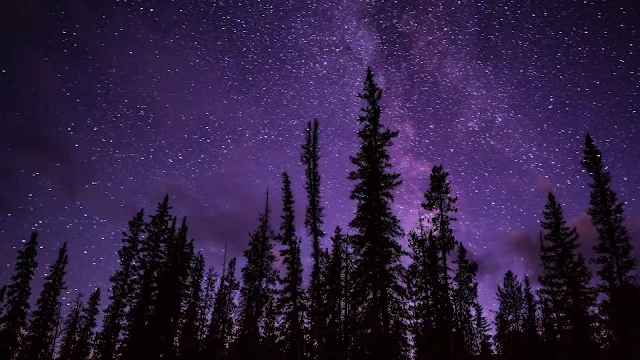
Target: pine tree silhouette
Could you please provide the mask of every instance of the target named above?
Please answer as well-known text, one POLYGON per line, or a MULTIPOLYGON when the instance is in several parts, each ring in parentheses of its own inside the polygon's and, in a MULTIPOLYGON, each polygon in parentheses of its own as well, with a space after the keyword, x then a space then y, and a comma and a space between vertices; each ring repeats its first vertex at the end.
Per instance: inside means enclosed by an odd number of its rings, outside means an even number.
POLYGON ((71 360, 87 360, 93 352, 95 348, 96 338, 96 334, 95 329, 97 325, 97 318, 99 314, 99 306, 101 293, 100 288, 96 288, 89 298, 86 306, 82 311, 76 346, 72 347, 72 353, 71 360))
POLYGON ((346 330, 346 318, 345 314, 346 310, 346 291, 350 290, 345 287, 346 273, 346 260, 348 251, 347 246, 346 239, 340 227, 336 227, 332 239, 332 246, 331 255, 327 254, 328 260, 327 265, 325 266, 323 279, 325 292, 325 299, 326 307, 323 315, 326 320, 326 339, 319 358, 326 359, 347 360, 348 340, 346 330))
POLYGON ((128 232, 123 232, 122 246, 118 251, 120 268, 110 278, 111 285, 109 298, 110 302, 105 311, 102 331, 98 334, 96 358, 102 360, 112 360, 118 358, 121 341, 121 336, 125 328, 125 322, 128 313, 127 309, 132 303, 134 299, 133 296, 135 290, 137 270, 135 262, 139 256, 141 240, 145 233, 144 209, 141 209, 128 224, 128 232))
POLYGON ((424 195, 425 201, 422 205, 423 209, 434 213, 431 222, 432 227, 428 238, 429 248, 429 262, 437 273, 437 278, 433 287, 433 299, 435 310, 434 331, 431 337, 433 356, 437 359, 447 359, 453 356, 454 347, 453 334, 453 308, 450 297, 451 291, 451 281, 449 273, 448 258, 456 243, 451 223, 457 219, 452 215, 458 211, 455 205, 458 196, 451 196, 451 187, 447 172, 443 171, 443 165, 433 167, 430 176, 430 187, 424 195))
POLYGON ((44 285, 36 304, 25 340, 18 358, 24 360, 48 360, 52 357, 55 345, 60 304, 59 299, 61 293, 65 288, 65 283, 64 278, 68 261, 67 248, 66 241, 59 250, 57 260, 50 266, 46 276, 44 285))
POLYGON ((523 314, 525 306, 524 294, 522 289, 522 285, 515 274, 509 270, 504 276, 502 286, 498 286, 496 298, 499 303, 499 307, 495 317, 496 335, 494 339, 497 354, 501 360, 514 360, 521 359, 523 355, 522 351, 523 331, 523 314))
POLYGON ((15 358, 20 346, 21 335, 25 329, 27 322, 27 316, 30 308, 29 301, 31 294, 31 284, 37 265, 36 261, 38 241, 37 242, 38 233, 34 231, 22 249, 18 250, 17 260, 15 266, 15 272, 6 288, 6 292, 4 306, 4 311, 0 320, 0 359, 7 359, 11 360, 15 358))
POLYGON ((540 255, 543 275, 539 277, 541 301, 545 303, 545 307, 550 311, 551 319, 545 319, 548 329, 554 332, 545 338, 556 340, 548 344, 558 360, 573 358, 590 359, 597 356, 597 348, 592 340, 593 336, 594 320, 590 310, 595 304, 595 293, 590 286, 591 274, 585 263, 584 259, 578 251, 579 245, 578 240, 579 236, 575 227, 571 228, 566 224, 561 206, 556 200, 554 194, 548 193, 548 201, 543 212, 544 218, 541 224, 546 233, 541 236, 540 255))
POLYGON ((539 334, 539 320, 537 308, 537 301, 533 292, 528 275, 524 277, 524 313, 523 317, 524 321, 523 326, 523 358, 533 360, 540 358, 540 352, 541 340, 539 334))
POLYGON ((474 310, 473 318, 475 338, 474 349, 474 354, 478 360, 488 360, 492 359, 491 339, 489 323, 483 313, 483 309, 479 302, 476 301, 473 306, 474 310))
MULTIPOLYGON (((200 350, 202 351, 206 348, 209 324, 210 322, 209 315, 211 315, 214 304, 214 297, 216 294, 216 286, 218 275, 213 267, 210 267, 204 277, 204 288, 200 304, 198 308, 198 336, 201 346, 200 350)), ((226 244, 225 249, 223 268, 222 267, 223 274, 220 280, 220 286, 222 286, 226 265, 226 244)))
POLYGON ((80 292, 76 297, 74 304, 66 319, 59 352, 58 360, 72 360, 73 351, 77 346, 80 329, 80 319, 83 306, 81 299, 83 295, 80 292))
POLYGON ((282 281, 282 289, 278 306, 283 317, 279 327, 279 334, 283 342, 284 360, 301 360, 305 352, 304 345, 304 339, 303 324, 306 311, 302 285, 302 266, 300 250, 300 239, 296 234, 295 224, 294 203, 289 174, 285 171, 282 175, 283 186, 282 190, 283 212, 279 238, 283 247, 279 252, 286 270, 286 274, 282 281))
POLYGON ((590 200, 590 207, 587 212, 598 233, 598 243, 593 247, 597 255, 594 262, 600 266, 597 272, 603 282, 598 289, 607 296, 601 305, 601 312, 606 320, 605 327, 612 335, 612 339, 608 345, 610 349, 609 357, 613 359, 627 357, 640 358, 640 346, 637 341, 640 337, 640 330, 638 326, 640 319, 640 288, 634 280, 634 272, 637 266, 637 261, 632 255, 633 246, 630 241, 627 229, 624 225, 625 218, 624 214, 623 203, 618 201, 617 194, 611 189, 611 176, 604 164, 602 154, 591 136, 587 133, 581 164, 589 175, 592 181, 589 185, 591 189, 590 200))
POLYGON ((318 167, 320 157, 319 150, 319 121, 315 118, 313 122, 308 122, 305 131, 305 142, 302 146, 301 162, 305 165, 306 182, 305 187, 308 202, 305 217, 305 227, 307 235, 312 238, 312 254, 313 264, 309 289, 309 296, 310 302, 309 306, 310 338, 312 342, 310 349, 310 360, 315 360, 319 358, 318 349, 324 345, 318 342, 323 340, 324 322, 322 315, 323 303, 321 277, 321 258, 320 240, 325 234, 322 229, 324 210, 321 204, 320 187, 321 178, 318 167))
POLYGON ((203 359, 220 360, 224 360, 228 359, 230 355, 229 351, 233 339, 235 322, 233 317, 237 309, 235 298, 240 287, 238 282, 235 277, 236 261, 236 257, 230 259, 228 266, 225 268, 226 264, 223 264, 223 271, 218 290, 215 295, 213 310, 204 346, 203 359))
POLYGON ((246 259, 246 264, 242 269, 242 286, 240 292, 241 296, 239 332, 235 348, 238 359, 243 360, 254 359, 262 353, 266 357, 266 351, 263 346, 261 326, 267 319, 267 307, 273 306, 274 295, 278 277, 276 270, 273 265, 275 260, 273 240, 275 236, 271 227, 269 198, 267 190, 264 213, 260 214, 258 229, 250 235, 249 248, 243 252, 246 259))
POLYGON ((179 353, 179 358, 185 360, 196 359, 201 349, 201 341, 199 335, 199 325, 200 307, 202 304, 202 296, 203 290, 202 286, 204 275, 205 260, 203 254, 199 253, 192 257, 188 277, 188 295, 185 299, 186 303, 186 307, 184 313, 184 322, 180 330, 179 353))
POLYGON ((476 277, 478 269, 478 265, 467 258, 467 251, 462 243, 458 243, 458 250, 457 257, 454 262, 457 266, 456 272, 453 281, 454 285, 452 293, 453 315, 453 322, 455 347, 459 359, 468 359, 472 357, 474 349, 475 338, 472 309, 478 300, 478 285, 476 281, 476 277))
POLYGON ((354 219, 348 225, 357 231, 352 237, 351 242, 357 255, 353 276, 359 280, 353 284, 354 307, 357 311, 358 325, 355 336, 353 359, 403 359, 407 357, 408 345, 406 335, 406 297, 405 290, 401 283, 404 271, 400 261, 403 252, 397 240, 403 234, 398 218, 392 213, 393 191, 401 184, 400 173, 390 172, 391 165, 388 147, 392 146, 392 140, 398 136, 398 132, 384 128, 380 120, 381 109, 379 103, 383 91, 375 84, 372 71, 368 67, 362 94, 357 96, 367 103, 357 121, 363 126, 358 132, 361 143, 358 153, 350 158, 357 169, 349 174, 348 179, 356 182, 349 198, 358 202, 354 219))

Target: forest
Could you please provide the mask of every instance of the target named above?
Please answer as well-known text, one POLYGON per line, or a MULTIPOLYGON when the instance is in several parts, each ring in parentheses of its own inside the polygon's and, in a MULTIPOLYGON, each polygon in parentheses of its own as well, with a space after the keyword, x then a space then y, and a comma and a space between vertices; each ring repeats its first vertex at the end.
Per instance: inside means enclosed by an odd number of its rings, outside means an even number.
POLYGON ((208 267, 189 236, 187 218, 173 215, 167 194, 152 212, 141 208, 127 224, 118 253, 120 267, 111 275, 109 288, 91 292, 86 301, 79 294, 68 311, 61 312, 68 254, 66 242, 59 250, 57 260, 50 266, 33 309, 29 306, 39 246, 35 231, 18 251, 13 275, 0 289, 0 360, 135 360, 139 359, 202 360, 395 360, 540 359, 553 360, 586 359, 640 359, 640 293, 632 242, 625 226, 624 205, 612 188, 612 178, 595 140, 586 133, 581 163, 590 192, 588 214, 598 236, 592 260, 584 257, 577 229, 566 222, 560 200, 548 192, 539 238, 540 277, 520 279, 509 270, 494 293, 498 304, 492 325, 478 299, 478 264, 470 259, 464 245, 454 234, 457 208, 448 172, 440 165, 432 167, 421 206, 424 217, 410 230, 403 229, 393 210, 394 192, 402 182, 401 174, 394 171, 389 150, 399 133, 382 124, 380 102, 382 91, 375 82, 372 70, 368 68, 359 97, 363 104, 358 118, 360 149, 350 157, 354 170, 347 176, 352 186, 350 197, 357 205, 353 219, 342 228, 324 229, 321 185, 319 120, 309 121, 301 132, 300 165, 305 168, 306 213, 295 215, 291 181, 287 172, 282 172, 282 198, 274 203, 267 190, 264 205, 243 255, 247 263, 237 272, 237 258, 225 258, 221 268, 208 267), (301 250, 302 240, 310 243, 312 263, 310 274, 304 274, 301 250), (304 229, 296 229, 295 216, 304 216, 304 229), (280 220, 271 216, 274 205, 282 208, 280 220), (330 237, 331 248, 321 248, 321 239, 330 237), (285 270, 275 268, 277 250, 285 270), (398 241, 406 236, 410 247, 404 249, 398 241), (411 261, 407 267, 400 260, 407 255, 411 261))

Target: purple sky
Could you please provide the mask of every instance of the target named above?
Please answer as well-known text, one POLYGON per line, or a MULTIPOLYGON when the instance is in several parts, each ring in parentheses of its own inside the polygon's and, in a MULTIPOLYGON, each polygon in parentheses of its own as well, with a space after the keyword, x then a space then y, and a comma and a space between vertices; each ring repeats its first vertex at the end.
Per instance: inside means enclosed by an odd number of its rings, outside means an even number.
MULTIPOLYGON (((176 215, 187 215, 191 234, 211 265, 220 266, 225 240, 232 255, 242 256, 269 187, 277 216, 280 208, 280 172, 289 170, 295 190, 298 229, 302 230, 304 168, 298 161, 305 123, 315 117, 321 121, 322 193, 327 215, 325 231, 330 234, 336 225, 347 226, 356 204, 347 198, 353 184, 346 178, 358 146, 356 117, 361 104, 356 97, 369 64, 384 91, 382 121, 401 135, 391 150, 393 165, 401 172, 404 183, 397 192, 394 209, 408 231, 416 223, 431 166, 443 163, 460 198, 456 234, 479 263, 480 296, 484 305, 493 310, 495 286, 506 270, 513 269, 518 275, 538 273, 537 234, 547 191, 552 190, 564 207, 567 220, 578 226, 589 255, 595 236, 585 212, 589 200, 588 179, 579 164, 585 132, 593 134, 613 175, 613 186, 626 206, 630 232, 637 245, 640 232, 640 31, 638 10, 617 2, 499 1, 332 1, 248 1, 240 6, 231 1, 51 1, 11 0, 0 16, 2 47, 0 62, 0 281, 12 275, 15 250, 33 229, 40 232, 40 265, 51 263, 59 245, 68 240, 70 252, 68 301, 76 289, 86 294, 95 286, 106 287, 115 266, 121 231, 140 206, 151 211, 168 191, 176 215)), ((309 264, 309 247, 305 237, 304 254, 309 264)), ((39 267, 37 286, 46 269, 39 267)))

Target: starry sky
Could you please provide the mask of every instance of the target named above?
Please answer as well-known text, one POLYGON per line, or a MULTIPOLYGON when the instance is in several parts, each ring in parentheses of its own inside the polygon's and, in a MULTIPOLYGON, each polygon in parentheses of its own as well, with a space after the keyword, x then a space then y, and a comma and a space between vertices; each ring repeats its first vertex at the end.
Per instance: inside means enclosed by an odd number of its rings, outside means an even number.
MULTIPOLYGON (((613 177, 613 187, 625 205, 630 234, 640 248, 640 12, 627 1, 410 1, 310 0, 60 1, 7 0, 0 21, 0 281, 12 275, 16 250, 34 229, 40 232, 40 266, 34 285, 38 287, 61 242, 69 242, 70 259, 66 302, 78 291, 88 294, 94 286, 108 287, 108 278, 116 267, 121 230, 141 206, 150 211, 169 192, 175 215, 187 215, 191 234, 211 265, 221 266, 225 241, 230 255, 241 256, 264 202, 264 192, 269 187, 277 227, 282 170, 292 175, 299 231, 303 228, 304 169, 298 160, 306 122, 318 117, 321 125, 321 175, 327 234, 351 221, 356 204, 348 198, 352 183, 345 178, 353 168, 348 158, 358 150, 356 117, 362 104, 356 97, 369 65, 383 91, 382 122, 401 133, 391 150, 392 162, 405 181, 396 193, 394 210, 407 230, 416 225, 431 166, 443 163, 451 178, 459 209, 456 234, 479 264, 480 300, 493 311, 495 287, 506 270, 512 269, 519 275, 538 275, 537 236, 547 193, 551 189, 564 207, 567 220, 579 229, 587 256, 596 236, 585 213, 589 199, 588 178, 578 163, 587 130, 595 137, 613 177)), ((306 238, 302 248, 308 265, 310 250, 306 238)))

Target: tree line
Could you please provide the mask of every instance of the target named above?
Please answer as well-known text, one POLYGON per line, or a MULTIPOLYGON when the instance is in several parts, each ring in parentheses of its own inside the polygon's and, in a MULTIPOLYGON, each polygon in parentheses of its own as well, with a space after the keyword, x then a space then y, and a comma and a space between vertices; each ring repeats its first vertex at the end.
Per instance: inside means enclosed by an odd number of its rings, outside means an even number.
POLYGON ((150 215, 142 208, 129 222, 118 251, 119 267, 110 278, 107 308, 100 314, 101 289, 93 291, 85 303, 79 294, 66 314, 61 313, 60 297, 65 288, 66 267, 68 260, 66 242, 59 250, 57 260, 49 267, 34 310, 30 309, 31 284, 37 264, 38 235, 35 231, 18 251, 14 274, 0 290, 0 360, 134 360, 138 359, 203 360, 361 360, 574 359, 640 359, 640 287, 635 277, 636 261, 624 220, 623 205, 611 187, 611 176, 593 139, 587 134, 581 164, 588 176, 591 192, 588 214, 599 235, 593 260, 582 256, 579 233, 564 220, 563 209, 553 193, 549 193, 540 224, 539 250, 541 270, 536 291, 528 276, 521 280, 509 270, 495 293, 499 306, 494 317, 495 335, 491 335, 486 313, 478 299, 477 266, 453 231, 457 210, 449 176, 441 164, 432 168, 421 206, 425 214, 407 234, 393 211, 394 190, 402 183, 401 175, 393 170, 389 149, 398 133, 381 124, 381 92, 369 68, 359 97, 364 103, 358 118, 360 150, 350 158, 355 168, 347 177, 354 183, 350 196, 358 204, 347 233, 339 226, 332 231, 330 248, 321 248, 320 241, 325 237, 321 191, 319 129, 318 119, 306 124, 300 159, 305 171, 306 207, 303 232, 296 228, 291 178, 283 171, 280 223, 274 222, 269 191, 244 255, 246 262, 237 279, 236 258, 225 259, 220 269, 206 267, 203 255, 195 251, 194 240, 189 238, 187 220, 171 214, 168 194, 150 215), (312 263, 309 286, 303 287, 302 240, 311 242, 312 263), (285 271, 277 271, 275 251, 279 251, 285 271), (596 281, 587 264, 591 261, 597 265, 596 281), (398 240, 407 235, 409 250, 403 249, 398 240), (407 254, 412 261, 405 267, 400 260, 407 254), (103 316, 102 327, 97 329, 98 317, 103 316))

